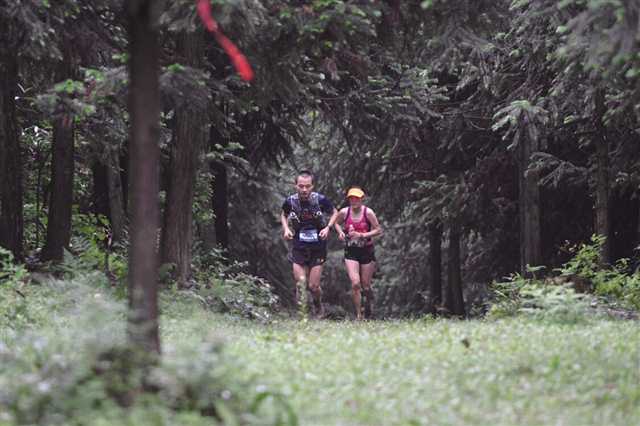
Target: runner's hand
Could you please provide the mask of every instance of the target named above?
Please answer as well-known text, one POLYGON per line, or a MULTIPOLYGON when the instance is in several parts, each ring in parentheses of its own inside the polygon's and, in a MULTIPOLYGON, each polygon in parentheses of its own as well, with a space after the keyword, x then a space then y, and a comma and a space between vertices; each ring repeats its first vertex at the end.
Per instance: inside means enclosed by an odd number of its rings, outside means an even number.
POLYGON ((286 240, 292 240, 294 236, 293 232, 289 229, 288 228, 284 230, 283 234, 283 238, 286 240))
POLYGON ((344 241, 346 236, 344 232, 340 231, 338 234, 338 238, 340 241, 344 241))
POLYGON ((362 234, 358 232, 354 231, 356 230, 351 230, 348 235, 349 235, 349 238, 352 239, 356 240, 362 238, 362 234))
POLYGON ((329 232, 329 228, 327 226, 320 231, 319 236, 322 240, 326 240, 328 237, 329 232))

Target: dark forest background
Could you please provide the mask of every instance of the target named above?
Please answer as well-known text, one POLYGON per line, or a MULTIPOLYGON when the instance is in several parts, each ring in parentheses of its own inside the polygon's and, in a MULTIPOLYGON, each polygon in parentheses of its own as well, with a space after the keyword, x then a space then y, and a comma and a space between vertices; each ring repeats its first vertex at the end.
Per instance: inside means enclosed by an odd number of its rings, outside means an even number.
MULTIPOLYGON (((428 313, 479 314, 485 310, 489 284, 513 273, 555 275, 593 235, 598 264, 631 274, 636 268, 640 241, 640 122, 640 5, 634 0, 607 2, 594 0, 254 1, 213 1, 214 15, 226 33, 246 55, 257 76, 251 83, 241 81, 224 51, 200 25, 192 1, 155 2, 148 10, 152 30, 157 32, 157 47, 144 49, 137 84, 158 80, 159 127, 154 130, 155 147, 132 153, 129 129, 134 114, 154 113, 154 102, 129 105, 132 37, 138 25, 124 12, 138 2, 62 0, 0 1, 0 245, 15 259, 33 269, 61 273, 78 258, 103 271, 114 286, 125 286, 131 235, 131 186, 147 156, 159 155, 160 210, 148 207, 148 223, 157 233, 161 285, 205 289, 218 277, 242 274, 244 281, 272 287, 282 306, 290 305, 292 282, 277 215, 285 195, 292 192, 296 169, 311 169, 316 175, 316 188, 340 206, 348 185, 361 185, 367 193, 367 204, 377 212, 386 234, 378 242, 377 305, 381 316, 398 316, 428 313), (143 67, 155 59, 160 67, 143 67)), ((341 249, 333 234, 332 251, 324 276, 325 300, 337 310, 349 310, 349 285, 341 261, 341 249)))

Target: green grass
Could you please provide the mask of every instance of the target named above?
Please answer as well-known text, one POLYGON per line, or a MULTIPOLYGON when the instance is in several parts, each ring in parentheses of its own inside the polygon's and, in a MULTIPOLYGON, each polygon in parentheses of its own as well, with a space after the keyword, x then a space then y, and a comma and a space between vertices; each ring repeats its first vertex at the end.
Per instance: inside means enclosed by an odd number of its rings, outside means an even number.
MULTIPOLYGON (((169 292, 162 296, 163 313, 161 328, 165 360, 178 366, 182 376, 188 375, 192 384, 203 374, 201 370, 215 365, 228 372, 239 385, 234 389, 255 394, 282 395, 296 414, 300 425, 577 425, 640 425, 640 323, 591 318, 571 325, 520 318, 495 321, 420 320, 358 323, 321 321, 299 322, 286 319, 264 326, 207 311, 196 299, 169 292), (224 341, 223 356, 202 350, 208 343, 224 341)), ((53 353, 60 363, 80 362, 82 345, 108 346, 108 340, 121 341, 124 336, 123 301, 114 301, 110 293, 81 285, 69 287, 60 284, 23 289, 27 299, 0 288, 0 355, 10 352, 26 355, 11 368, 0 366, 0 384, 5 385, 34 376, 38 364, 47 365, 53 353), (9 307, 8 302, 26 304, 18 309, 9 307), (8 318, 19 326, 10 327, 8 318)), ((128 417, 126 424, 178 424, 170 412, 162 412, 162 420, 151 420, 146 409, 128 417)), ((264 404, 257 424, 268 424, 283 405, 272 401, 264 404)), ((212 424, 210 419, 198 420, 198 413, 188 413, 190 424, 212 424)), ((0 399, 0 424, 15 425, 3 412, 0 399)), ((109 415, 122 421, 122 414, 114 410, 109 415)), ((52 394, 55 399, 65 395, 52 394)))
POLYGON ((464 425, 627 425, 640 423, 640 335, 638 322, 600 321, 577 325, 563 325, 515 319, 495 322, 416 321, 356 323, 352 322, 301 322, 287 321, 269 326, 229 322, 218 317, 193 323, 185 330, 184 323, 171 322, 162 329, 165 340, 179 346, 205 333, 217 333, 226 336, 228 355, 243 367, 241 378, 279 390, 288 398, 303 425, 464 425))

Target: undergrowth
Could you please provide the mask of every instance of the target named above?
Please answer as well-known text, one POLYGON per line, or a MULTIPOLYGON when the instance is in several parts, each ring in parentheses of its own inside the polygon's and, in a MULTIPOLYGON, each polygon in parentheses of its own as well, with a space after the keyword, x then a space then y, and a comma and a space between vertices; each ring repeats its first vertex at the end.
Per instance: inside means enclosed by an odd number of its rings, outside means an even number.
POLYGON ((637 316, 637 312, 640 308, 640 271, 631 271, 629 259, 622 259, 610 266, 602 267, 599 262, 599 254, 604 241, 604 237, 594 236, 589 244, 582 244, 574 249, 575 255, 571 260, 555 271, 557 276, 544 276, 542 267, 529 267, 527 275, 513 274, 501 282, 495 282, 492 286, 494 298, 489 313, 489 317, 498 318, 521 315, 564 322, 578 322, 592 319, 596 316, 627 311, 628 316, 637 316))
MULTIPOLYGON (((225 337, 203 334, 189 343, 175 347, 170 341, 165 344, 160 363, 144 372, 134 366, 135 354, 127 347, 125 330, 126 318, 125 302, 115 297, 115 291, 99 273, 65 281, 51 280, 38 285, 24 286, 22 296, 13 297, 15 286, 3 285, 0 289, 0 425, 36 424, 41 425, 210 425, 214 424, 237 425, 297 425, 296 414, 279 392, 265 387, 258 388, 248 380, 237 380, 241 367, 223 352, 225 337), (14 305, 22 302, 18 311, 14 305)), ((166 311, 164 318, 196 319, 208 312, 183 292, 166 291, 161 298, 161 309, 166 311)))

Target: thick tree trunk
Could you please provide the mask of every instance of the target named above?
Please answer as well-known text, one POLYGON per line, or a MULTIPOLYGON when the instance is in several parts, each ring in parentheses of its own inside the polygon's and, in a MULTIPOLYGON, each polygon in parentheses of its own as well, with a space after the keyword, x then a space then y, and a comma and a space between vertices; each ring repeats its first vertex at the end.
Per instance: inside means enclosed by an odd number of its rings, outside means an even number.
POLYGON ((636 246, 635 244, 636 249, 640 250, 640 200, 639 198, 637 202, 638 204, 638 214, 636 228, 637 226, 636 233, 636 246))
POLYGON ((93 187, 92 188, 92 213, 96 215, 101 215, 107 217, 110 221, 110 214, 108 198, 107 167, 101 161, 95 160, 91 166, 93 187))
POLYGON ((541 238, 541 233, 540 192, 537 173, 527 171, 532 153, 538 151, 539 144, 539 140, 532 140, 526 136, 522 138, 519 148, 519 200, 521 271, 524 275, 527 271, 527 265, 532 266, 542 265, 541 238))
POLYGON ((22 158, 16 113, 15 101, 18 87, 18 50, 11 41, 17 29, 7 23, 0 20, 0 53, 0 245, 12 252, 16 259, 21 260, 23 256, 23 194, 22 171, 22 158))
POLYGON ((69 244, 71 232, 71 222, 73 195, 74 163, 74 134, 73 117, 65 116, 55 120, 53 131, 53 153, 51 165, 51 185, 46 240, 41 257, 44 260, 62 261, 63 257, 63 251, 69 244))
POLYGON ((212 167, 214 176, 212 202, 215 215, 215 228, 216 242, 219 247, 225 250, 229 248, 229 244, 228 205, 228 172, 226 166, 219 164, 214 164, 212 167))
POLYGON ((462 288, 461 266, 460 245, 460 226, 456 219, 452 219, 449 228, 449 244, 447 256, 447 265, 448 279, 446 303, 446 308, 451 314, 462 317, 465 316, 465 309, 462 288))
MULTIPOLYGON (((55 119, 53 125, 53 134, 51 172, 51 187, 49 203, 46 241, 41 256, 43 260, 61 261, 63 257, 63 251, 69 244, 71 233, 72 205, 73 201, 74 163, 74 145, 75 141, 73 116, 67 114, 55 119)), ((72 42, 67 34, 63 34, 63 58, 57 69, 56 80, 61 81, 68 79, 75 79, 77 75, 77 66, 72 42)))
POLYGON ((126 215, 124 205, 124 198, 123 187, 121 177, 120 157, 116 148, 110 148, 108 152, 108 164, 106 169, 108 197, 108 203, 110 214, 110 220, 112 231, 112 239, 114 243, 122 242, 124 238, 126 223, 126 215))
POLYGON ((600 261, 601 265, 607 265, 610 261, 611 234, 610 217, 609 172, 609 148, 604 125, 604 115, 606 111, 604 89, 601 88, 596 91, 595 98, 595 120, 596 172, 595 205, 595 233, 606 238, 600 252, 600 261))
MULTIPOLYGON (((228 207, 228 172, 226 167, 223 163, 213 162, 211 168, 214 178, 212 192, 212 206, 215 216, 215 228, 216 242, 219 247, 223 249, 228 249, 229 245, 228 207)), ((217 143, 224 146, 228 143, 223 139, 219 132, 212 126, 210 130, 210 145, 213 146, 217 143)))
MULTIPOLYGON (((176 110, 175 124, 169 169, 169 182, 164 213, 164 222, 161 246, 161 256, 162 262, 176 265, 176 277, 180 286, 184 286, 189 278, 191 273, 192 245, 193 241, 193 199, 197 168, 199 151, 204 144, 206 136, 204 111, 195 110, 188 107, 176 110)), ((202 33, 198 31, 194 33, 184 33, 180 35, 177 45, 178 51, 183 57, 183 63, 193 67, 197 67, 203 54, 202 33)))
POLYGON ((154 20, 155 14, 154 1, 149 0, 127 2, 130 59, 129 60, 129 110, 131 123, 129 152, 130 158, 130 215, 131 221, 128 286, 129 310, 128 333, 130 344, 139 351, 150 354, 161 352, 158 327, 157 274, 158 261, 156 252, 159 217, 159 202, 158 198, 159 180, 159 132, 160 104, 158 74, 159 51, 157 41, 157 31, 154 20))
POLYGON ((442 270, 441 261, 442 225, 439 223, 429 225, 429 235, 430 249, 429 256, 430 272, 429 295, 429 303, 427 308, 428 312, 433 314, 437 313, 437 306, 442 305, 442 270))

